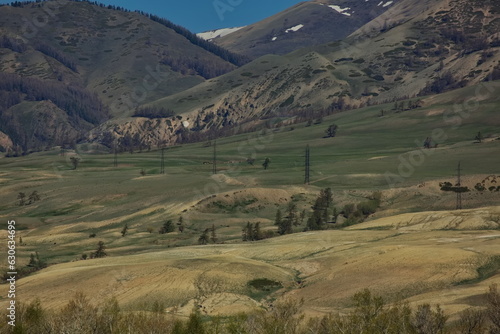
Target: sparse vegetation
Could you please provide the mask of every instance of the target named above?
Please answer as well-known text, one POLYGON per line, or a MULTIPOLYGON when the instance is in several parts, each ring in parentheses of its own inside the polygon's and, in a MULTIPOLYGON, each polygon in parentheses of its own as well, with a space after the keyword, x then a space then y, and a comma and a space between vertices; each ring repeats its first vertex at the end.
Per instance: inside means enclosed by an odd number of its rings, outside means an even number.
POLYGON ((330 208, 332 205, 332 193, 330 188, 322 189, 312 208, 313 210, 312 214, 308 220, 306 230, 320 230, 325 228, 325 223, 329 222, 330 218, 330 208))
POLYGON ((326 136, 330 138, 331 137, 335 137, 337 132, 338 126, 334 124, 333 124, 329 126, 325 132, 326 132, 326 136))
POLYGON ((102 258, 107 256, 106 247, 103 241, 99 241, 97 245, 97 247, 96 251, 92 252, 90 256, 90 258, 94 259, 95 258, 102 258))
POLYGON ((40 259, 38 252, 35 252, 35 254, 31 253, 30 256, 30 260, 28 265, 27 266, 36 269, 34 270, 39 270, 44 268, 47 266, 46 262, 40 259))
POLYGON ((209 229, 205 229, 198 239, 198 243, 201 245, 205 245, 208 244, 209 240, 209 229))
POLYGON ((72 156, 74 157, 70 157, 70 160, 72 164, 74 170, 76 170, 77 169, 80 162, 80 158, 76 157, 72 156))
MULTIPOLYGON (((122 310, 115 298, 108 299, 94 306, 84 294, 78 293, 60 310, 46 310, 38 299, 28 304, 21 304, 18 308, 16 328, 21 328, 28 333, 65 332, 90 332, 93 328, 99 333, 122 333, 129 330, 139 334, 152 333, 191 334, 210 333, 215 327, 220 334, 240 333, 255 334, 267 333, 284 334, 328 333, 335 334, 345 333, 354 334, 363 333, 424 334, 457 333, 496 333, 500 328, 500 296, 496 285, 492 285, 486 295, 486 310, 468 309, 461 313, 458 321, 450 323, 439 305, 433 307, 428 304, 422 304, 413 308, 405 303, 387 304, 381 296, 374 295, 370 290, 366 289, 353 295, 353 310, 343 315, 331 313, 327 315, 306 320, 301 309, 303 302, 292 299, 283 299, 274 303, 267 311, 261 310, 224 318, 214 317, 202 317, 198 308, 194 309, 186 320, 175 319, 164 314, 164 307, 160 301, 152 301, 151 312, 129 312, 122 310)), ((269 292, 283 287, 280 283, 264 278, 248 281, 248 287, 257 291, 269 292)), ((205 284, 200 281, 201 287, 209 287, 209 291, 216 291, 218 287, 211 284, 205 284)), ((5 321, 2 325, 5 330, 7 325, 5 321)))
POLYGON ((479 133, 475 136, 475 140, 479 143, 482 143, 483 139, 484 139, 481 133, 482 132, 477 132, 479 133))
POLYGON ((263 166, 265 170, 267 170, 269 166, 271 161, 270 159, 266 157, 262 165, 263 166))
POLYGON ((128 231, 128 224, 125 224, 121 231, 122 238, 123 237, 125 237, 127 235, 128 231))
POLYGON ((159 230, 159 234, 164 234, 171 233, 175 231, 175 227, 172 221, 173 220, 168 220, 166 221, 165 221, 161 228, 159 230))

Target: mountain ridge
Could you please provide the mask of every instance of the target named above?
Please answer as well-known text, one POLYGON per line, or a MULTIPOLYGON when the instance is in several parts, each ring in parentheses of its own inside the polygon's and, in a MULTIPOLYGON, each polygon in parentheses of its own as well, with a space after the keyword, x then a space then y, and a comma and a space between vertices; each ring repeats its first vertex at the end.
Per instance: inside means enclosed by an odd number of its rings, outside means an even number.
MULTIPOLYGON (((197 37, 185 29, 157 16, 127 11, 121 8, 83 1, 58 0, 38 2, 18 2, 0 7, 0 72, 45 81, 50 85, 61 83, 69 87, 79 87, 91 94, 97 94, 98 99, 108 108, 110 117, 104 115, 98 123, 112 117, 130 117, 136 108, 146 103, 193 86, 210 78, 228 72, 238 66, 233 64, 245 59, 197 37), (33 22, 38 17, 45 17, 45 22, 33 22), (212 52, 219 52, 220 57, 212 52)), ((66 145, 82 138, 84 132, 92 127, 84 126, 75 133, 47 142, 37 140, 29 141, 22 139, 29 135, 18 124, 20 119, 31 113, 28 106, 25 113, 19 107, 14 114, 12 101, 22 102, 31 100, 42 101, 52 98, 42 94, 28 94, 6 83, 9 88, 4 88, 2 94, 9 96, 8 105, 0 105, 3 118, 0 130, 10 138, 10 149, 24 153, 47 146, 66 145)), ((69 93, 75 105, 84 104, 76 95, 69 93)), ((49 138, 50 129, 42 138, 49 138)), ((60 112, 55 107, 54 115, 60 112)))
POLYGON ((375 1, 368 2, 364 0, 315 0, 299 3, 284 11, 232 33, 213 40, 217 44, 236 52, 245 54, 254 59, 267 54, 274 54, 283 55, 298 49, 340 40, 346 37, 357 29, 380 15, 393 5, 393 1, 382 2, 377 5, 375 1), (300 27, 296 31, 293 27, 300 27))

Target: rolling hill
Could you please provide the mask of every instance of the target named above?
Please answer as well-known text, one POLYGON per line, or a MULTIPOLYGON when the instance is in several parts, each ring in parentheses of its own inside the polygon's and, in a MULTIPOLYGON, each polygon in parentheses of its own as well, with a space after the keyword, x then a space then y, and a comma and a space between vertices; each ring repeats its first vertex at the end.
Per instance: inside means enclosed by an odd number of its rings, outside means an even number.
MULTIPOLYGON (((115 296, 122 307, 130 311, 142 310, 155 302, 161 303, 173 315, 186 316, 192 311, 193 303, 199 303, 207 315, 235 315, 243 311, 249 312, 258 307, 269 307, 269 302, 287 298, 304 299, 304 310, 311 316, 323 315, 329 312, 342 312, 350 307, 350 296, 368 286, 374 293, 384 296, 387 301, 404 300, 414 304, 421 303, 440 304, 448 315, 454 315, 468 307, 480 298, 489 285, 499 282, 498 269, 500 254, 497 246, 499 237, 498 224, 488 218, 499 214, 498 207, 460 212, 422 212, 417 215, 407 214, 404 220, 413 220, 414 229, 400 228, 384 228, 389 221, 397 221, 399 217, 385 218, 357 226, 355 230, 313 232, 297 234, 251 243, 186 247, 149 253, 73 262, 55 265, 19 281, 18 288, 24 303, 40 297, 45 307, 58 309, 65 305, 75 292, 84 292, 94 304, 115 296), (469 224, 463 229, 443 230, 442 226, 432 227, 433 217, 437 214, 446 219, 478 217, 477 224, 469 224), (262 279, 279 284, 280 288, 265 292, 252 287, 252 281, 262 279), (430 225, 417 227, 420 219, 430 221, 430 225)), ((42 234, 35 238, 26 238, 28 243, 44 239, 42 234)))
POLYGON ((136 108, 146 103, 184 90, 211 78, 235 69, 243 59, 197 37, 185 29, 158 17, 80 1, 45 1, 34 3, 17 3, 13 6, 0 6, 0 62, 2 102, 0 106, 1 122, 0 131, 8 135, 15 146, 21 146, 18 151, 26 152, 56 145, 67 145, 82 138, 82 134, 108 119, 131 116, 136 108), (45 121, 44 117, 54 117, 62 111, 67 114, 67 120, 62 120, 68 130, 64 132, 45 121), (35 133, 29 131, 30 124, 45 124, 35 133), (43 113, 32 112, 43 108, 43 113), (98 117, 88 115, 97 112, 98 117), (22 84, 15 84, 22 80, 22 84))

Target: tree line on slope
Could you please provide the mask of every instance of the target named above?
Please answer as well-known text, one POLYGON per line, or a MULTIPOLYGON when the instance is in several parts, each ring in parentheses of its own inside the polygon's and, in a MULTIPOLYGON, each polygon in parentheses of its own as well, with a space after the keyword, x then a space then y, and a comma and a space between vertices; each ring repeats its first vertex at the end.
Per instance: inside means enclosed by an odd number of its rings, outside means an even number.
MULTIPOLYGON (((135 11, 138 13, 147 17, 153 21, 173 30, 188 40, 193 44, 200 47, 224 60, 237 66, 241 66, 251 61, 248 57, 234 53, 209 41, 203 39, 199 37, 194 33, 185 28, 166 19, 153 14, 149 14, 142 11, 135 11)), ((81 0, 69 0, 75 2, 85 2, 104 8, 126 12, 131 12, 131 11, 121 6, 109 5, 104 4, 97 1, 81 0)), ((16 1, 9 3, 10 6, 15 7, 36 6, 36 5, 46 1, 37 0, 36 3, 32 1, 16 1)))
POLYGON ((256 241, 282 235, 315 230, 321 230, 341 228, 363 222, 366 218, 376 212, 381 203, 381 192, 375 192, 365 200, 356 204, 350 203, 345 205, 339 210, 333 206, 333 196, 331 188, 324 188, 320 192, 309 212, 304 208, 301 212, 293 201, 288 204, 284 211, 278 207, 275 217, 274 224, 277 230, 261 229, 261 222, 253 223, 248 222, 242 229, 242 241, 256 241))
POLYGON ((109 118, 108 109, 101 101, 95 93, 91 93, 85 88, 74 85, 66 85, 64 82, 43 80, 37 78, 25 77, 12 73, 0 73, 0 130, 8 135, 13 140, 14 144, 22 146, 22 151, 27 152, 29 148, 29 143, 27 139, 27 134, 22 134, 27 130, 22 126, 14 126, 21 121, 21 116, 12 112, 7 112, 8 109, 24 101, 50 101, 62 110, 66 112, 69 117, 69 121, 76 125, 81 125, 82 121, 95 125, 99 124, 109 118))

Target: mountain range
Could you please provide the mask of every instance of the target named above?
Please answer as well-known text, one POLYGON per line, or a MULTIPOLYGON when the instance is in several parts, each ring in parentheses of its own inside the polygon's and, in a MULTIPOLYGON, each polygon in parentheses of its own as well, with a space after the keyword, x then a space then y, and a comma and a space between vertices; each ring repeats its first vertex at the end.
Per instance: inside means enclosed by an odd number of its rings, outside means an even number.
POLYGON ((20 3, 0 7, 0 96, 0 146, 22 153, 84 141, 98 143, 108 147, 121 146, 149 147, 203 139, 230 131, 244 131, 277 118, 290 120, 298 116, 307 117, 375 104, 411 99, 500 78, 500 3, 493 0, 429 0, 423 1, 319 0, 302 3, 260 22, 228 32, 197 36, 167 20, 151 15, 83 1, 58 0, 33 3, 20 3), (44 16, 48 21, 36 21, 44 16))
POLYGON ((274 54, 283 55, 302 48, 332 42, 343 39, 356 30, 377 17, 383 13, 400 0, 393 1, 361 0, 314 0, 312 1, 302 2, 286 10, 254 24, 242 28, 229 34, 212 39, 213 42, 232 51, 246 55, 254 59, 267 54, 274 54))

